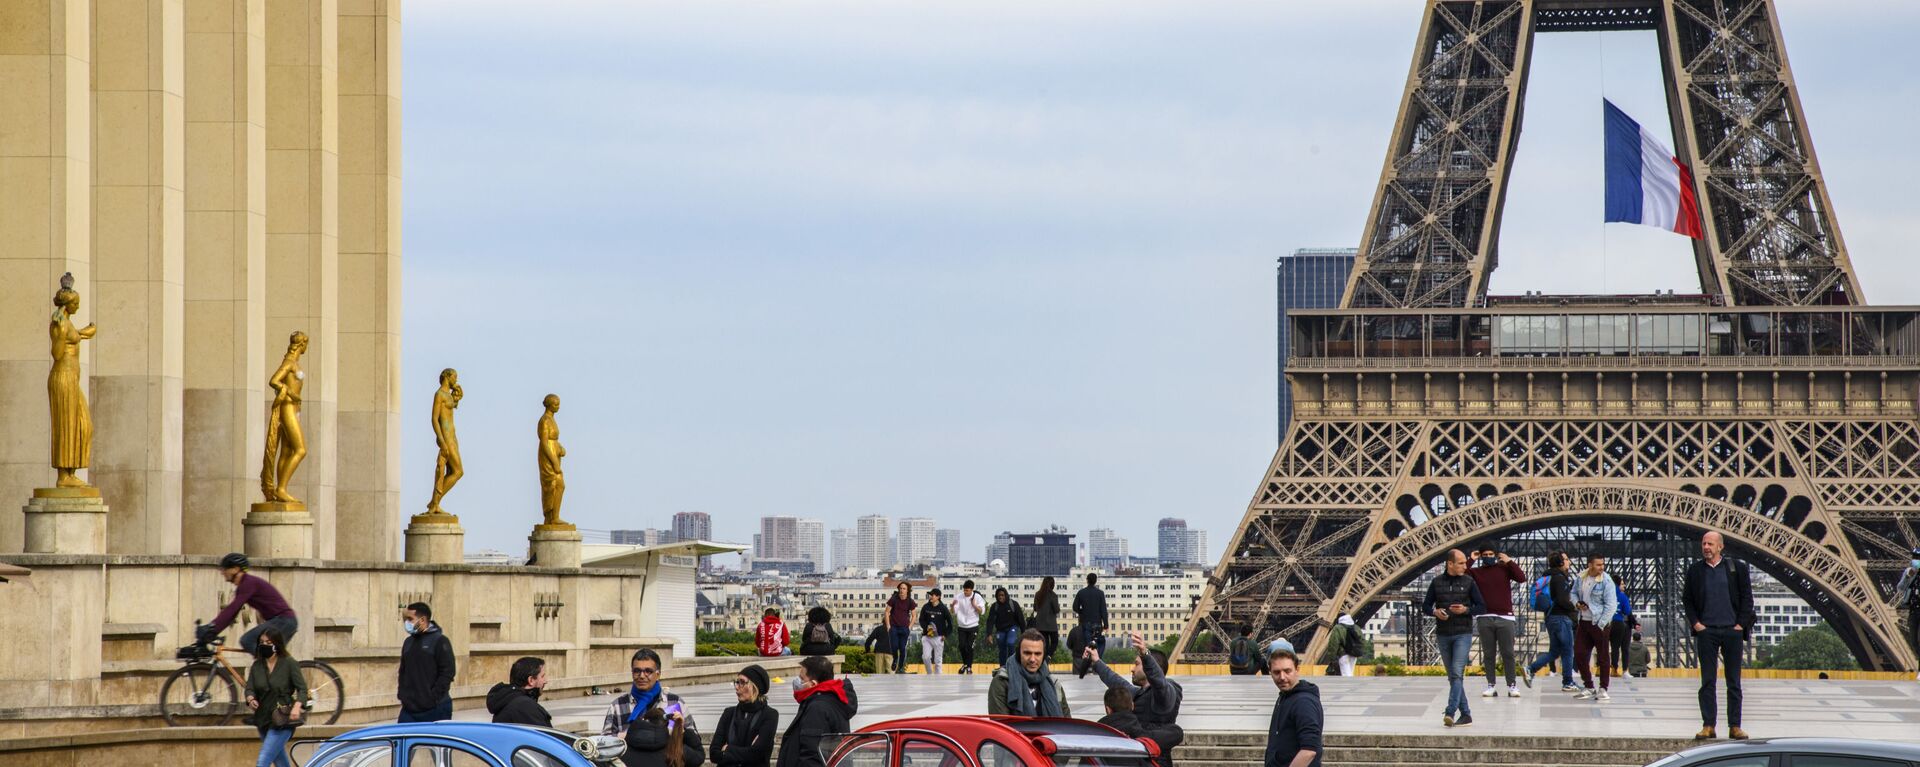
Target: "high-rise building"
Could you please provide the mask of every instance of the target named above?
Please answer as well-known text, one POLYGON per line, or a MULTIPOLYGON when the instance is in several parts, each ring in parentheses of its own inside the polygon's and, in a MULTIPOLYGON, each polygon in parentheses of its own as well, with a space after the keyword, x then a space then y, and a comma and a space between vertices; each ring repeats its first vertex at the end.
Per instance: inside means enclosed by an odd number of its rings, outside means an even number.
POLYGON ((799 553, 799 519, 791 516, 767 516, 760 519, 760 532, 756 541, 754 556, 755 560, 762 559, 795 560, 804 558, 799 553))
POLYGON ((1111 529, 1100 528, 1090 530, 1088 536, 1088 563, 1092 568, 1109 570, 1126 565, 1129 557, 1128 541, 1111 529))
POLYGON ((1075 567, 1076 546, 1073 540, 1075 536, 1058 527, 1054 527, 1042 533, 1011 534, 1007 563, 1009 576, 1066 576, 1075 567))
POLYGON ((1278 389, 1278 421, 1280 438, 1284 440, 1292 409, 1291 391, 1286 375, 1291 335, 1286 313, 1293 309, 1339 308, 1358 250, 1350 248, 1305 248, 1277 259, 1279 384, 1278 389))
POLYGON ((1206 549, 1205 531, 1189 528, 1184 519, 1164 518, 1158 522, 1158 560, 1161 565, 1205 565, 1206 549))
POLYGON ((669 542, 712 540, 711 519, 706 512, 677 512, 673 518, 671 533, 672 538, 669 542))
POLYGON ((841 568, 858 567, 858 559, 856 553, 856 538, 854 529, 839 528, 831 531, 831 542, 832 556, 831 569, 837 570, 841 568))
POLYGON ((959 529, 936 529, 935 534, 935 549, 934 562, 939 565, 952 565, 965 561, 962 552, 962 535, 959 529))
POLYGON ((796 548, 799 558, 813 562, 813 569, 809 572, 826 572, 829 568, 826 546, 826 527, 823 520, 804 518, 796 522, 796 548))
POLYGON ((898 531, 898 563, 906 566, 931 563, 935 558, 936 528, 934 519, 917 517, 908 517, 899 520, 898 531))
POLYGON ((855 566, 862 568, 882 568, 892 566, 890 547, 891 539, 891 522, 888 517, 880 515, 869 515, 857 518, 855 532, 855 566))
POLYGON ((626 545, 653 546, 671 542, 671 531, 655 529, 626 529, 610 531, 612 544, 626 545))
POLYGON ((986 549, 986 558, 988 563, 998 560, 1004 563, 1008 561, 1010 554, 1010 548, 1012 537, 1011 533, 1003 532, 995 535, 992 542, 986 549))

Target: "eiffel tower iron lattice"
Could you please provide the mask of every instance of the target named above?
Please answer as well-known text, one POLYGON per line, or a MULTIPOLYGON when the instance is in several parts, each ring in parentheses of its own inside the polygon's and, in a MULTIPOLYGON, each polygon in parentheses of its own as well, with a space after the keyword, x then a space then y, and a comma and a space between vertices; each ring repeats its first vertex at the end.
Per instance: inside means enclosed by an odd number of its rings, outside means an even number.
POLYGON ((1555 527, 1609 525, 1688 535, 1721 530, 1732 553, 1791 587, 1836 629, 1865 669, 1915 670, 1917 653, 1903 634, 1892 592, 1911 548, 1920 546, 1920 308, 1865 306, 1822 180, 1771 0, 1429 0, 1391 145, 1341 309, 1292 312, 1287 372, 1295 418, 1181 635, 1175 653, 1187 662, 1224 662, 1223 639, 1249 628, 1261 641, 1284 636, 1318 660, 1335 617, 1372 614, 1397 589, 1435 566, 1447 550, 1492 538, 1555 527), (1540 31, 1656 30, 1677 153, 1691 168, 1707 236, 1694 242, 1700 295, 1489 297, 1505 186, 1518 135, 1533 36, 1540 31))

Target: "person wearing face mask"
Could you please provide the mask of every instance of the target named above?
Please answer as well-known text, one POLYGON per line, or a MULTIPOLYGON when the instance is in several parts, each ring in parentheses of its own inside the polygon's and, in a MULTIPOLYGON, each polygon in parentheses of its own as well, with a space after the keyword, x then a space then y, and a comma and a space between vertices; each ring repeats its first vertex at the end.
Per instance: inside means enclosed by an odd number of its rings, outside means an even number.
POLYGON ((1487 683, 1481 698, 1498 697, 1497 674, 1504 664, 1507 697, 1521 697, 1516 680, 1518 675, 1515 660, 1515 640, 1518 624, 1512 610, 1512 585, 1527 583, 1526 574, 1517 562, 1506 554, 1496 552, 1491 544, 1483 544, 1475 550, 1475 565, 1467 571, 1480 590, 1487 610, 1474 618, 1475 633, 1479 639, 1483 670, 1487 683))
POLYGON ((300 671, 298 661, 287 652, 285 635, 276 628, 269 627, 258 635, 253 651, 257 659, 247 674, 247 704, 252 712, 251 721, 262 737, 262 746, 256 761, 256 767, 291 767, 292 763, 285 747, 303 716, 311 699, 306 681, 300 671))
POLYGON ((813 656, 801 660, 802 674, 795 679, 796 687, 793 693, 799 707, 782 739, 777 763, 779 767, 826 767, 819 741, 828 734, 851 732, 850 721, 858 710, 857 696, 847 680, 835 678, 832 662, 825 657, 813 656))
POLYGON ((450 720, 452 716, 451 684, 456 674, 455 656, 449 639, 431 619, 431 606, 421 601, 407 606, 402 612, 404 630, 407 635, 401 648, 397 693, 401 709, 398 719, 400 723, 450 720))
POLYGON ((518 724, 545 727, 552 727, 551 715, 537 701, 548 681, 544 660, 530 656, 517 659, 511 666, 508 682, 498 683, 488 692, 487 709, 493 715, 492 722, 498 724, 518 724))

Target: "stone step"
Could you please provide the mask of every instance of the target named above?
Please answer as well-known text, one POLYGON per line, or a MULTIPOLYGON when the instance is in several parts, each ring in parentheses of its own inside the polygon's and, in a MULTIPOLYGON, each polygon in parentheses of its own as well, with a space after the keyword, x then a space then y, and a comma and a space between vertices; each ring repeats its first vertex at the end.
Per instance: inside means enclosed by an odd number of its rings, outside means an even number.
MULTIPOLYGON (((1539 763, 1578 763, 1620 765, 1643 765, 1670 754, 1672 750, 1639 751, 1635 750, 1587 751, 1568 749, 1395 748, 1329 746, 1325 754, 1327 759, 1342 762, 1413 762, 1437 764, 1453 761, 1465 754, 1471 754, 1473 764, 1508 765, 1539 763)), ((1264 750, 1247 747, 1195 747, 1182 744, 1174 750, 1177 763, 1183 765, 1193 762, 1255 762, 1263 760, 1264 750)))
MULTIPOLYGON (((1546 750, 1603 753, 1624 751, 1670 753, 1696 744, 1690 738, 1625 738, 1513 735, 1475 733, 1471 729, 1447 734, 1330 734, 1325 737, 1328 747, 1407 749, 1411 748, 1465 751, 1546 750)), ((1266 740, 1265 732, 1188 732, 1180 749, 1184 750, 1190 747, 1264 748, 1266 740)))
MULTIPOLYGON (((1345 761, 1330 755, 1323 760, 1323 767, 1432 767, 1436 762, 1414 761, 1391 761, 1373 762, 1345 761)), ((1535 761, 1518 763, 1514 767, 1620 767, 1621 763, 1594 763, 1574 761, 1561 761, 1548 756, 1535 761)), ((1245 761, 1191 761, 1176 757, 1176 767, 1265 767, 1262 760, 1245 761)), ((1460 764, 1463 762, 1453 761, 1446 764, 1460 764)), ((1634 766, 1647 763, 1633 762, 1634 766)), ((1456 759, 1461 755, 1455 754, 1456 759)))

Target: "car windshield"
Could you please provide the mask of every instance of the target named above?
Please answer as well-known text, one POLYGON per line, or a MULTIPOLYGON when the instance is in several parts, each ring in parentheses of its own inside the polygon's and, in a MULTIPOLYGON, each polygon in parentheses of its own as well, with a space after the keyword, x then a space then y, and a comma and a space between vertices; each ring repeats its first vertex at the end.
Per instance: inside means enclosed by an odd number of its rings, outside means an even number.
POLYGON ((1106 755, 1057 754, 1051 759, 1056 767, 1151 767, 1151 761, 1146 756, 1128 756, 1106 755))

